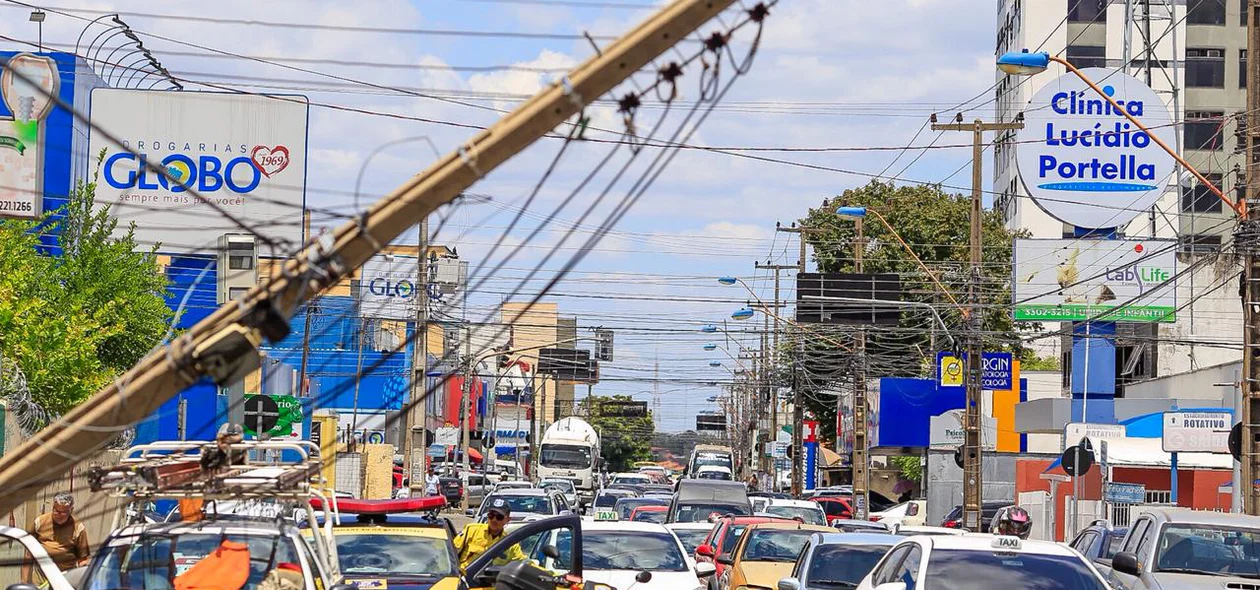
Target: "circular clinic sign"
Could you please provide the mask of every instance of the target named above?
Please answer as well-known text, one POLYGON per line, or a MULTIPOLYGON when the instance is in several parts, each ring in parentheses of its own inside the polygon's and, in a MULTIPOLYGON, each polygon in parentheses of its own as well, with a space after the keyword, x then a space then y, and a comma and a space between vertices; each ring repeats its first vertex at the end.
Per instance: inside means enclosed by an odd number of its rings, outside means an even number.
MULTIPOLYGON (((1020 176, 1030 196, 1047 213, 1069 225, 1090 229, 1122 226, 1159 199, 1170 182, 1174 182, 1174 159, 1077 76, 1068 72, 1039 89, 1024 112, 1026 126, 1019 132, 1016 159, 1020 176)), ((1080 71, 1167 145, 1175 145, 1177 133, 1166 105, 1153 90, 1133 77, 1106 68, 1086 68, 1080 71)))

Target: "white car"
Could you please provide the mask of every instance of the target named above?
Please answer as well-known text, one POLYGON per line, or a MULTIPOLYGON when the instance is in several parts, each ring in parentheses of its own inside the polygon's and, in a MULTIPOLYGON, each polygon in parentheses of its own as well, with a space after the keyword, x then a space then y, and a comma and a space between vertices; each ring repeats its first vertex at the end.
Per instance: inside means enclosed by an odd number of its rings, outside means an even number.
POLYGON ((645 474, 639 473, 616 473, 611 477, 610 485, 617 484, 640 485, 651 485, 655 483, 651 477, 645 474))
POLYGON ((908 590, 920 588, 965 588, 969 590, 1006 590, 1016 588, 1035 588, 1039 590, 1106 590, 1110 587, 1099 572, 1082 556, 1070 548, 1053 542, 1021 540, 1017 537, 971 533, 951 536, 918 536, 907 538, 890 549, 858 586, 856 590, 908 590))
POLYGON ((915 526, 895 523, 890 525, 886 525, 890 533, 902 536, 914 536, 918 535, 929 536, 959 536, 969 533, 964 529, 956 529, 944 527, 926 526, 915 526))
POLYGON ((886 510, 869 514, 871 521, 883 523, 887 526, 898 524, 913 526, 922 526, 926 524, 926 503, 921 500, 913 500, 890 507, 886 510))
MULTIPOLYGON (((607 584, 619 589, 650 590, 703 590, 706 585, 705 579, 715 574, 715 565, 707 563, 697 564, 686 552, 684 546, 670 530, 661 525, 643 522, 613 521, 591 521, 583 519, 582 524, 582 574, 585 581, 607 584), (648 571, 652 577, 645 582, 636 582, 636 576, 648 571)), ((539 543, 532 557, 549 569, 563 568, 570 560, 566 552, 571 546, 566 529, 550 531, 551 539, 545 544, 539 543), (561 559, 557 560, 543 556, 540 549, 548 543, 561 551, 561 559)))
POLYGON ((804 524, 827 526, 827 518, 821 506, 816 502, 805 500, 783 499, 774 498, 770 501, 768 506, 761 511, 766 514, 777 517, 786 518, 800 518, 804 524))
POLYGON ((695 479, 707 479, 733 481, 733 474, 730 468, 718 465, 706 465, 700 467, 696 472, 695 479))

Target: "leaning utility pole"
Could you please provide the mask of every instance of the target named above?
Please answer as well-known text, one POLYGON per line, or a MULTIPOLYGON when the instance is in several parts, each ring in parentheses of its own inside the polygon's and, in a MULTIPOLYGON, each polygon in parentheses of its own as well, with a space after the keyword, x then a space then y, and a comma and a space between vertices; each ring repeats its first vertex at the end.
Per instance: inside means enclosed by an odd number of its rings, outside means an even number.
MULTIPOLYGON (((802 382, 797 365, 803 360, 804 346, 803 334, 798 329, 797 353, 793 361, 793 402, 791 455, 792 459, 792 471, 791 492, 794 497, 802 494, 805 459, 803 455, 803 435, 802 431, 804 422, 802 382)), ((799 235, 799 258, 796 267, 799 273, 807 273, 807 251, 805 222, 802 218, 799 227, 794 223, 792 227, 776 226, 776 231, 787 233, 795 233, 799 235)))
MULTIPOLYGON (((1247 84, 1247 108, 1245 122, 1247 143, 1245 172, 1246 192, 1243 201, 1245 216, 1235 236, 1235 247, 1242 256, 1244 266, 1240 291, 1244 319, 1243 366, 1241 384, 1242 406, 1241 425, 1241 486, 1233 492, 1244 496, 1243 506, 1245 514, 1260 515, 1260 491, 1255 483, 1260 474, 1260 407, 1260 309, 1256 309, 1260 302, 1260 206, 1251 206, 1260 188, 1256 149, 1260 149, 1260 93, 1260 59, 1253 57, 1248 61, 1247 84)), ((1260 0, 1250 0, 1247 6, 1248 56, 1257 56, 1260 46, 1260 0)))
MULTIPOLYGON (((274 343, 289 335, 289 322, 301 304, 341 279, 441 205, 451 202, 464 190, 583 109, 732 5, 735 0, 675 0, 626 34, 488 128, 477 132, 473 137, 336 230, 310 242, 282 265, 275 277, 203 319, 166 347, 148 355, 123 375, 0 459, 0 514, 14 510, 35 491, 64 476, 78 462, 89 457, 119 433, 149 415, 178 392, 208 375, 221 385, 233 384, 260 366, 258 349, 264 337, 274 343)), ((769 10, 760 2, 745 13, 748 20, 761 22, 769 10)))
POLYGON ((982 269, 982 171, 984 136, 985 131, 1012 131, 1024 128, 1023 122, 997 123, 985 123, 978 119, 971 123, 963 123, 960 112, 954 124, 937 124, 934 114, 931 119, 933 131, 971 131, 973 135, 972 188, 970 219, 970 272, 966 312, 968 328, 966 335, 966 400, 964 424, 965 436, 963 458, 963 527, 973 531, 980 531, 982 516, 982 427, 981 404, 982 344, 982 318, 980 302, 980 284, 982 269))

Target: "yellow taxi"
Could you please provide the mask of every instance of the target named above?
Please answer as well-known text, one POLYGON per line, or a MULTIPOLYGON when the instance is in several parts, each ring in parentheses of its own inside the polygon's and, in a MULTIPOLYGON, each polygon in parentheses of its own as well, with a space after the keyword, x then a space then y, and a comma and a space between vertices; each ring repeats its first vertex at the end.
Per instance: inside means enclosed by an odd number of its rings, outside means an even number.
POLYGON ((815 533, 835 533, 834 528, 817 525, 809 525, 796 522, 773 522, 749 525, 731 551, 718 556, 717 561, 726 566, 717 587, 728 590, 747 590, 751 588, 776 588, 780 579, 791 575, 796 560, 811 535, 815 533))
POLYGON ((360 590, 455 590, 459 588, 460 575, 456 553, 452 543, 455 533, 449 520, 420 513, 435 510, 434 503, 445 500, 440 498, 416 498, 397 500, 338 500, 339 523, 334 521, 333 533, 339 566, 344 583, 356 585, 360 590))

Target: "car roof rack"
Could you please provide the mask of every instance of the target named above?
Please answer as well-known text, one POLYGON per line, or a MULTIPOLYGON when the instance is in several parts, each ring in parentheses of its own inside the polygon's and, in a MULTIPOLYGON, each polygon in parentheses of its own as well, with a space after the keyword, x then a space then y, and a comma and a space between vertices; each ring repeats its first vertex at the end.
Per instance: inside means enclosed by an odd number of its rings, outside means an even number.
POLYGON ((214 441, 163 441, 133 446, 126 450, 117 466, 93 467, 87 474, 89 488, 95 492, 105 491, 135 499, 179 498, 230 499, 262 498, 285 499, 306 502, 312 497, 325 497, 326 484, 321 471, 322 463, 317 445, 305 440, 263 441, 246 441, 229 445, 227 453, 235 457, 231 463, 213 468, 204 468, 201 461, 204 450, 216 448, 214 441))

